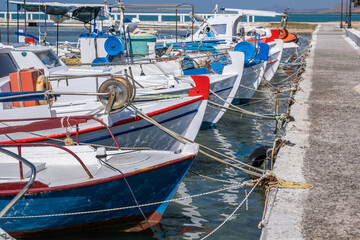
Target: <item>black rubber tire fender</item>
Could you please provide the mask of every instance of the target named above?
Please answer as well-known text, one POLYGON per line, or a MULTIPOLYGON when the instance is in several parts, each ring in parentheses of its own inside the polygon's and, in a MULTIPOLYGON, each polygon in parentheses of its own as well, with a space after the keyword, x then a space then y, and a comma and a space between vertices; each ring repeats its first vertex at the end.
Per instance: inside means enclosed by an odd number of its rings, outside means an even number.
POLYGON ((248 159, 247 163, 253 166, 254 167, 258 167, 258 168, 262 166, 266 158, 271 156, 271 152, 272 148, 268 146, 260 146, 253 151, 248 158, 248 159))

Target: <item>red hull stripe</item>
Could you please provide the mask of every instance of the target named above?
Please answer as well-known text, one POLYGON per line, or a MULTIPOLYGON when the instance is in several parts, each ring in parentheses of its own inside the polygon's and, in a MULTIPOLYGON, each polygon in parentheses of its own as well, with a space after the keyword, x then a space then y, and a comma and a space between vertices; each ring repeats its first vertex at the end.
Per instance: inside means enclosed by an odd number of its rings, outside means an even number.
MULTIPOLYGON (((66 185, 62 186, 52 187, 43 187, 35 188, 31 187, 26 194, 27 195, 31 194, 35 194, 47 192, 59 191, 68 190, 76 188, 86 187, 88 186, 100 184, 112 181, 118 180, 123 178, 123 177, 122 173, 118 175, 106 178, 93 180, 89 179, 88 181, 80 183, 66 185)), ((155 169, 164 167, 195 158, 196 154, 192 154, 187 156, 170 161, 160 164, 131 172, 124 174, 125 178, 144 173, 151 171, 155 169)), ((0 196, 6 196, 15 195, 22 189, 18 189, 16 190, 4 190, 0 191, 0 196)), ((5 188, 3 185, 3 189, 5 188)))
POLYGON ((266 63, 269 64, 270 64, 278 61, 279 60, 275 59, 273 60, 266 63))
MULTIPOLYGON (((46 139, 45 137, 37 137, 22 139, 18 139, 11 141, 6 141, 0 142, 0 144, 22 143, 26 143, 50 140, 47 138, 57 138, 62 138, 66 136, 66 133, 58 133, 60 134, 56 134, 48 135, 46 139)), ((152 112, 151 112, 146 115, 150 117, 154 116, 167 112, 171 111, 178 108, 185 106, 204 99, 202 96, 197 98, 178 104, 159 110, 152 112)), ((133 122, 138 121, 142 119, 142 118, 143 117, 138 116, 131 118, 122 120, 115 123, 114 123, 112 127, 133 122)), ((79 131, 80 134, 98 130, 103 129, 102 125, 97 127, 90 128, 84 129, 79 131)), ((76 131, 72 131, 70 135, 76 135, 76 131)))

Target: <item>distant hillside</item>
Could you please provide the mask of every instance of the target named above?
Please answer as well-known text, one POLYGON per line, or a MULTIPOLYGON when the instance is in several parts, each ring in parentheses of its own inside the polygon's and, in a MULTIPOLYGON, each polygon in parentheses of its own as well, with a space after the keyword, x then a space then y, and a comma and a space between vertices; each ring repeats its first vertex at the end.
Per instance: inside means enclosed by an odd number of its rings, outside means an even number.
MULTIPOLYGON (((329 9, 295 9, 291 8, 289 9, 289 13, 326 13, 340 13, 341 11, 341 4, 338 4, 333 7, 329 9)), ((264 10, 275 11, 279 12, 283 12, 287 7, 284 5, 273 5, 273 6, 261 9, 264 10)), ((360 13, 360 7, 355 7, 357 8, 352 7, 352 12, 355 13, 360 13)), ((345 12, 347 8, 348 5, 347 4, 343 4, 343 12, 345 12)))
MULTIPOLYGON (((319 12, 321 13, 340 13, 341 11, 341 4, 338 4, 333 7, 329 9, 319 12)), ((352 13, 360 13, 360 7, 357 7, 353 8, 352 6, 352 10, 351 8, 352 13)), ((345 12, 348 6, 347 4, 343 4, 343 12, 345 12)))
MULTIPOLYGON (((289 13, 315 13, 326 10, 327 9, 295 9, 290 7, 289 9, 289 13)), ((272 5, 272 6, 263 8, 260 10, 274 11, 279 12, 283 12, 290 6, 282 5, 272 5)))
POLYGON ((326 9, 291 9, 290 8, 289 13, 316 13, 324 11, 326 9))

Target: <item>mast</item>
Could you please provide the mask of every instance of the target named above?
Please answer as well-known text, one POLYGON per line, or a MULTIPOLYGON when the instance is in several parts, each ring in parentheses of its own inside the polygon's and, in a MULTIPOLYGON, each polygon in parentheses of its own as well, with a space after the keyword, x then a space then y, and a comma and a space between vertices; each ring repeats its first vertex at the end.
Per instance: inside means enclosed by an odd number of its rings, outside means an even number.
POLYGON ((25 34, 25 44, 27 41, 27 22, 26 7, 26 0, 24 0, 24 13, 25 15, 24 20, 25 28, 24 26, 25 32, 24 31, 25 34))
POLYGON ((7 1, 7 17, 6 15, 7 21, 7 43, 9 46, 9 16, 10 18, 9 11, 9 1, 7 1))
POLYGON ((352 1, 350 1, 349 4, 349 17, 348 24, 348 28, 352 28, 351 25, 351 13, 352 1))
POLYGON ((341 0, 341 15, 340 24, 340 28, 344 27, 343 26, 342 24, 343 20, 343 0, 341 0))

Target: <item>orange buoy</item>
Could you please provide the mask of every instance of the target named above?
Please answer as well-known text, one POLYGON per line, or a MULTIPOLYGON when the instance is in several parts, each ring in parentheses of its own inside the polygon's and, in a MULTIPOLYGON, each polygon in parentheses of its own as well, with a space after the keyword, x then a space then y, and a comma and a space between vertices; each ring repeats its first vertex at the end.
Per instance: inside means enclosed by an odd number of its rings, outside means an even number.
POLYGON ((283 39, 287 38, 288 34, 288 31, 287 30, 282 28, 278 28, 280 34, 279 35, 279 39, 283 39))

